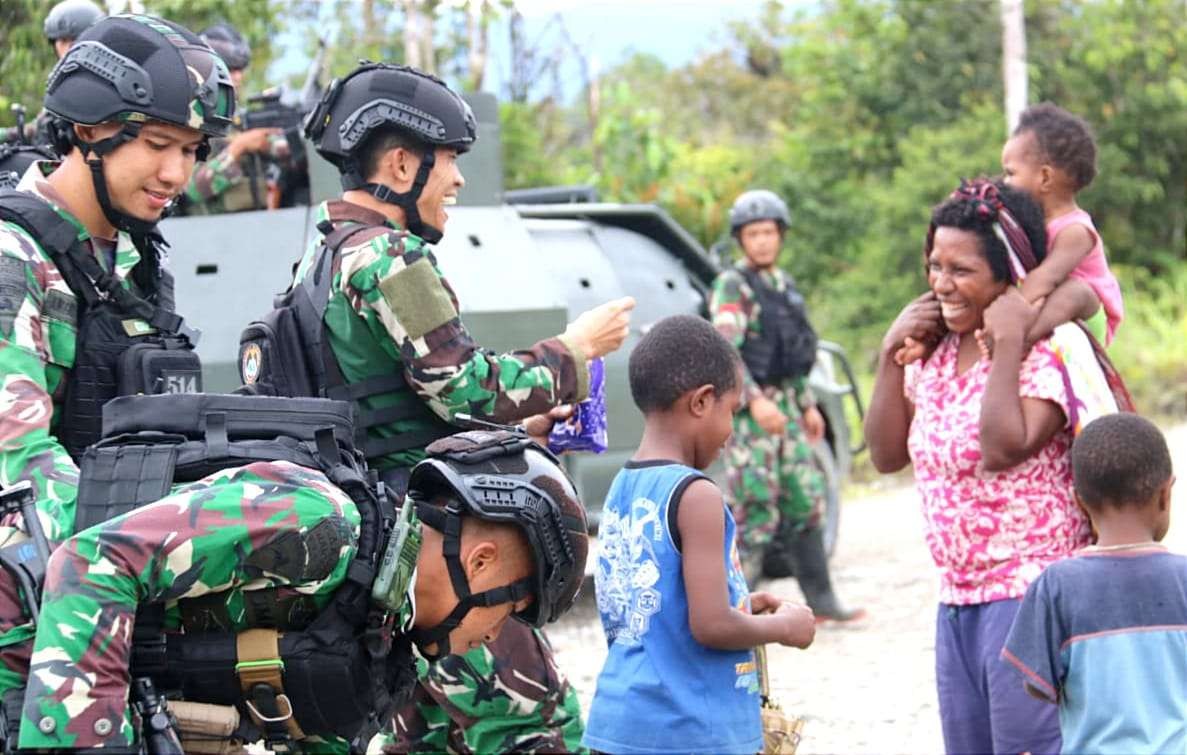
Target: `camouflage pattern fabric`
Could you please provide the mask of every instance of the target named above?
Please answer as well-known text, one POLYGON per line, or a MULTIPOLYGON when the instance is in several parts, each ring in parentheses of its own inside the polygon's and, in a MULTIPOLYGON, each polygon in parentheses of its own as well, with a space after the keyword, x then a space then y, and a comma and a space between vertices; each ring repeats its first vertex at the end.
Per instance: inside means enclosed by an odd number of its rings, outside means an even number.
POLYGON ((230 158, 226 140, 217 140, 218 150, 204 163, 197 164, 184 194, 187 201, 186 212, 190 214, 217 214, 265 208, 267 200, 267 170, 269 161, 274 161, 287 168, 291 157, 291 148, 284 134, 276 134, 269 137, 267 154, 245 154, 237 161, 230 158), (253 174, 256 188, 256 196, 252 192, 253 174))
MULTIPOLYGON (((134 741, 132 719, 127 706, 131 631, 138 603, 164 601, 172 624, 179 621, 178 601, 201 597, 206 604, 215 596, 237 632, 251 627, 245 608, 245 591, 273 589, 279 600, 301 597, 322 608, 345 578, 359 535, 360 518, 353 501, 318 471, 283 462, 261 462, 222 471, 179 488, 161 500, 81 532, 63 543, 50 559, 29 676, 21 732, 21 748, 69 748, 127 746, 134 741)), ((315 741, 303 750, 347 752, 347 742, 315 741)))
MULTIPOLYGON (((559 337, 543 340, 527 349, 499 355, 480 349, 459 318, 457 298, 428 246, 419 237, 388 223, 381 214, 341 200, 319 205, 316 221, 352 221, 372 227, 349 239, 334 263, 332 293, 324 316, 331 347, 344 377, 351 382, 402 371, 419 397, 442 419, 451 423, 460 412, 495 422, 508 423, 587 397, 589 380, 585 357, 559 337)), ((369 460, 375 468, 410 467, 426 456, 421 448, 369 460)), ((314 239, 299 264, 295 280, 302 280, 321 244, 321 235, 314 239)), ((381 437, 392 437, 415 428, 399 420, 374 431, 381 437)), ((386 405, 380 395, 364 408, 379 409, 386 405)))
MULTIPOLYGON (((588 396, 589 376, 584 355, 560 338, 550 338, 513 353, 497 355, 479 348, 460 319, 458 300, 426 242, 392 223, 379 213, 344 201, 331 201, 318 206, 316 221, 353 222, 373 227, 350 238, 334 262, 332 292, 325 316, 331 347, 344 376, 349 382, 402 370, 418 396, 444 421, 453 421, 460 412, 501 423, 509 423, 588 396)), ((465 738, 476 752, 501 751, 500 742, 551 742, 562 750, 579 742, 581 725, 576 696, 556 667, 550 647, 541 637, 509 627, 504 638, 492 648, 479 647, 448 663, 463 664, 470 672, 459 675, 425 666, 417 693, 419 702, 409 704, 398 715, 410 722, 421 720, 439 725, 448 718, 464 729, 476 730, 465 738), (536 679, 539 686, 524 685, 523 679, 536 679), (556 736, 570 740, 565 748, 556 736), (481 714, 482 725, 472 723, 481 714)), ((375 468, 410 467, 425 457, 423 449, 410 449, 371 462, 375 468)), ((320 235, 312 241, 296 270, 295 281, 303 279, 323 241, 320 235)), ((416 428, 408 420, 375 429, 376 434, 387 438, 416 428)), ((377 396, 364 408, 375 409, 388 405, 385 396, 377 396)), ((445 732, 424 746, 434 749, 446 746, 445 732)))
MULTIPOLYGON (((759 552, 773 537, 782 514, 800 530, 816 526, 824 509, 827 491, 826 479, 813 462, 813 453, 800 422, 803 411, 816 404, 804 378, 794 379, 775 386, 759 386, 744 367, 743 401, 747 403, 761 395, 771 399, 788 418, 786 437, 767 435, 744 407, 734 418, 734 433, 726 449, 725 459, 733 512, 738 524, 740 544, 753 552, 759 552)), ((722 272, 714 282, 710 300, 710 317, 717 330, 739 351, 747 339, 761 336, 759 302, 739 269, 735 267, 722 272)), ((782 271, 776 268, 761 273, 776 290, 785 291, 789 280, 782 271)))
POLYGON ((462 656, 448 656, 434 665, 419 659, 421 681, 410 704, 399 711, 394 721, 394 734, 385 741, 384 752, 523 753, 579 752, 584 728, 575 690, 556 666, 551 647, 543 633, 516 621, 507 622, 496 641, 462 656))
MULTIPOLYGON (((0 486, 6 487, 24 479, 34 483, 44 530, 50 539, 57 542, 72 534, 78 468, 55 437, 58 410, 55 405, 75 358, 78 303, 53 262, 32 236, 13 223, 0 223, 0 486)), ((78 228, 80 239, 89 239, 81 223, 68 212, 43 177, 57 165, 43 162, 32 165, 17 187, 48 200, 58 213, 78 228)), ((121 232, 116 239, 113 267, 106 254, 95 254, 102 266, 131 288, 130 273, 141 257, 127 234, 121 232)))

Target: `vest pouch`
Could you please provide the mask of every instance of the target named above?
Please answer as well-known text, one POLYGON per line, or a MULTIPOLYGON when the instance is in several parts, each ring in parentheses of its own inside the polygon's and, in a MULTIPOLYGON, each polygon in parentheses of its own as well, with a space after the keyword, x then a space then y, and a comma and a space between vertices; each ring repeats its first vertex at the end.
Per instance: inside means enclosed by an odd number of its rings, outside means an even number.
POLYGON ((141 394, 193 394, 202 392, 202 376, 200 359, 196 352, 183 348, 171 348, 156 338, 134 344, 125 350, 120 359, 119 370, 119 394, 127 396, 141 394))
POLYGON ((245 385, 267 387, 260 392, 271 392, 276 395, 298 397, 317 396, 318 392, 307 363, 295 312, 291 306, 280 305, 259 320, 252 323, 241 334, 239 354, 240 377, 245 385))
POLYGON ((89 447, 83 455, 80 467, 74 531, 78 532, 149 503, 154 502, 167 495, 172 485, 179 446, 186 440, 183 436, 161 433, 141 433, 133 437, 115 437, 89 447))
MULTIPOLYGON (((347 628, 329 632, 323 626, 320 631, 296 631, 283 634, 279 639, 280 656, 284 663, 282 683, 298 724, 307 735, 336 736, 352 739, 365 727, 372 712, 372 664, 355 632, 347 628)), ((180 693, 182 698, 190 701, 239 707, 245 721, 250 720, 235 667, 238 662, 236 636, 232 633, 171 634, 166 637, 168 665, 159 688, 180 693)))
POLYGON ((271 440, 280 437, 315 443, 318 430, 331 429, 340 447, 353 448, 354 423, 350 404, 326 399, 207 393, 203 394, 123 396, 111 400, 103 409, 103 436, 107 437, 150 430, 181 435, 189 440, 204 441, 213 415, 224 415, 226 439, 230 442, 249 440, 271 440))

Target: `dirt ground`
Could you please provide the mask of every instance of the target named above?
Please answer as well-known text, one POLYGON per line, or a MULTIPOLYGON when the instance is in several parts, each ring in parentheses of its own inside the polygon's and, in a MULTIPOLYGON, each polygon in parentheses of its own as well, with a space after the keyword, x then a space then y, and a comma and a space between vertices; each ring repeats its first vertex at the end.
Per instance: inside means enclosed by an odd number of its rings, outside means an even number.
MULTIPOLYGON (((937 586, 935 572, 922 537, 923 525, 913 487, 900 481, 888 486, 849 491, 843 510, 840 540, 833 562, 837 591, 848 604, 866 607, 870 615, 857 627, 821 628, 812 647, 805 651, 773 646, 769 654, 773 691, 785 710, 807 718, 800 753, 926 753, 943 751, 934 684, 934 625, 937 586)), ((605 654, 605 642, 590 595, 549 633, 561 665, 579 691, 584 710, 588 708, 605 654)), ((1174 551, 1187 553, 1187 483, 1180 483, 1174 497, 1177 516, 1166 541, 1174 551)), ((1166 430, 1180 479, 1187 479, 1187 424, 1166 430)), ((763 589, 801 599, 793 579, 766 583, 763 589)))

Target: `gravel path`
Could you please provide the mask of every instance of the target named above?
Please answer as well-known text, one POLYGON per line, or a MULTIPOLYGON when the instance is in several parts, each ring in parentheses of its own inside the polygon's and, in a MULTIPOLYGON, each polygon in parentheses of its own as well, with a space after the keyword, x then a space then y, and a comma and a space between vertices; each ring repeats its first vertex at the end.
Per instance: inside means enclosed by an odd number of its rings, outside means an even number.
MULTIPOLYGON (((942 751, 933 667, 936 576, 922 537, 922 521, 912 486, 897 484, 889 488, 850 492, 844 507, 840 543, 833 564, 838 592, 848 604, 864 606, 870 615, 857 627, 819 629, 813 646, 805 652, 773 645, 769 654, 774 692, 785 709, 808 719, 800 753, 929 753, 942 751)), ((605 654, 605 643, 592 599, 587 598, 549 634, 561 665, 579 691, 584 709, 588 708, 605 654)), ((1174 497, 1177 520, 1166 540, 1173 550, 1187 553, 1187 483, 1180 483, 1174 497)), ((1166 430, 1179 475, 1187 480, 1187 424, 1166 430)), ((801 599, 793 579, 768 582, 763 589, 801 599)))

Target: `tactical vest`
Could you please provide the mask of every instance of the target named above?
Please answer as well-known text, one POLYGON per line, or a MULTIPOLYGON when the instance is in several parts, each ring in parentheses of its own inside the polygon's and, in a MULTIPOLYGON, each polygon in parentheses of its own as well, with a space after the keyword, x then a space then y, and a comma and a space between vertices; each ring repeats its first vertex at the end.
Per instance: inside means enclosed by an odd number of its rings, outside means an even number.
POLYGON ((160 499, 176 484, 197 480, 216 471, 259 461, 285 461, 320 470, 354 502, 362 519, 357 549, 343 582, 322 610, 307 615, 293 612, 272 590, 253 591, 257 627, 237 634, 221 626, 200 632, 187 618, 204 611, 201 597, 179 601, 186 633, 161 633, 161 611, 138 612, 131 668, 133 678, 149 675, 162 693, 192 702, 235 706, 241 713, 243 729, 235 736, 247 742, 262 738, 276 747, 313 735, 352 738, 373 734, 415 684, 415 668, 409 640, 393 635, 392 620, 370 600, 371 588, 395 510, 386 488, 369 474, 353 443, 354 432, 349 404, 327 400, 209 394, 179 397, 145 396, 115 398, 104 411, 104 438, 85 452, 80 469, 77 527, 89 526, 160 499), (271 600, 272 621, 265 618, 271 600))
MULTIPOLYGON (((383 467, 383 456, 422 447, 457 430, 431 411, 405 379, 402 362, 393 362, 391 372, 353 382, 346 381, 330 345, 324 316, 332 294, 334 260, 351 237, 374 226, 342 219, 321 222, 317 229, 325 236, 305 277, 275 299, 273 310, 247 327, 241 335, 239 362, 241 380, 261 393, 297 397, 321 397, 350 402, 355 408, 356 443, 372 466, 383 467)), ((374 338, 360 322, 351 335, 362 340, 374 338)), ((377 342, 374 351, 382 351, 377 342)))
POLYGON ((202 390, 200 358, 193 350, 198 335, 187 327, 181 317, 173 313, 173 278, 158 263, 160 237, 140 239, 141 259, 130 276, 147 298, 140 298, 104 269, 79 239, 78 229, 38 196, 18 191, 0 191, 0 220, 16 223, 31 235, 52 260, 75 297, 77 316, 75 361, 63 383, 55 435, 73 459, 78 460, 86 448, 99 439, 103 404, 118 395, 195 393, 202 390))
POLYGON ((789 276, 786 290, 781 292, 768 284, 758 271, 745 267, 738 268, 754 293, 760 308, 759 318, 760 332, 758 336, 748 333, 741 351, 743 360, 754 379, 761 385, 776 385, 786 379, 806 376, 815 364, 818 338, 807 318, 804 300, 789 276))

